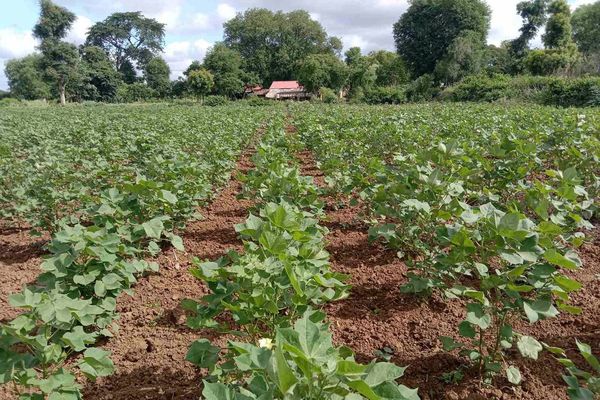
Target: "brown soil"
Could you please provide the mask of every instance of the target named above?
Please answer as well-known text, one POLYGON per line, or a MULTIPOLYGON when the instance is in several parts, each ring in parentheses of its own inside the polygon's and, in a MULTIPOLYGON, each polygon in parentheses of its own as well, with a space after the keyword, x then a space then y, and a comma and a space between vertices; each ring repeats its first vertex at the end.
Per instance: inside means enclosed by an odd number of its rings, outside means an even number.
MULTIPOLYGON (((185 324, 185 313, 179 303, 186 298, 197 299, 208 293, 206 287, 189 273, 192 258, 197 257, 201 260, 215 260, 231 249, 241 250, 242 246, 233 226, 247 218, 247 210, 252 202, 236 199, 242 185, 233 177, 212 204, 201 211, 203 219, 189 224, 182 234, 186 251, 182 253, 170 249, 162 253, 157 260, 161 267, 160 272, 140 281, 136 286, 133 297, 122 296, 118 303, 118 310, 121 314, 119 334, 107 342, 104 348, 110 351, 117 370, 117 374, 87 385, 83 394, 86 400, 193 399, 199 398, 202 376, 194 366, 184 360, 190 344, 200 338, 207 338, 219 345, 225 345, 227 338, 215 336, 214 332, 190 330, 185 324)), ((250 154, 254 151, 250 149, 243 154, 236 170, 244 172, 251 168, 250 154)))
POLYGON ((28 229, 6 228, 0 229, 0 273, 2 277, 0 280, 0 322, 4 322, 12 319, 20 312, 16 309, 12 308, 8 303, 8 295, 18 292, 26 285, 34 282, 40 273, 41 256, 44 254, 44 246, 47 241, 48 237, 34 237, 30 235, 28 229))
MULTIPOLYGON (((339 208, 338 201, 325 197, 327 203, 325 224, 330 230, 327 239, 333 269, 351 275, 352 292, 349 298, 326 306, 335 342, 352 347, 360 361, 367 362, 374 358, 374 351, 387 347, 394 350, 392 361, 408 368, 401 383, 418 388, 421 399, 489 399, 566 400, 565 387, 560 377, 562 370, 559 364, 546 353, 537 361, 524 360, 514 353, 515 363, 521 370, 525 382, 515 388, 503 379, 496 380, 494 388, 482 386, 476 378, 466 370, 466 378, 459 384, 449 385, 440 380, 441 375, 460 366, 463 360, 444 351, 438 339, 439 335, 456 336, 457 324, 464 319, 464 307, 460 301, 447 301, 437 297, 426 299, 400 293, 398 287, 406 282, 407 268, 394 252, 379 244, 370 244, 367 239, 367 225, 359 219, 361 206, 339 208)), ((199 397, 202 373, 183 360, 189 346, 197 338, 208 338, 223 346, 227 337, 215 337, 212 332, 187 330, 180 301, 185 298, 200 298, 207 289, 188 273, 193 255, 201 259, 216 259, 231 248, 240 249, 241 245, 233 226, 246 218, 250 202, 236 199, 241 184, 233 178, 212 204, 203 210, 204 219, 190 224, 182 234, 187 252, 182 254, 169 248, 158 259, 162 268, 159 273, 140 280, 132 297, 123 296, 118 302, 121 331, 103 346, 112 352, 118 373, 85 386, 84 398, 89 400, 194 399, 199 397)), ((600 348, 600 226, 593 231, 592 239, 580 252, 586 268, 572 274, 586 286, 574 296, 574 303, 585 309, 582 316, 563 316, 530 326, 525 323, 517 324, 516 330, 536 337, 550 344, 568 348, 570 356, 575 356, 575 338, 600 348)), ((3 302, 7 294, 37 277, 41 246, 24 232, 0 233, 0 267, 9 274, 0 284, 0 316, 5 319, 13 315, 3 302)), ((302 173, 314 177, 317 184, 324 187, 323 175, 316 167, 310 151, 298 154, 302 173)), ((243 155, 238 167, 242 171, 251 169, 250 150, 243 155)), ((0 387, 0 399, 12 399, 4 392, 0 387)), ((294 127, 288 127, 287 132, 294 133, 294 127)))
MULTIPOLYGON (((227 185, 210 205, 200 211, 204 219, 190 223, 181 234, 187 252, 181 253, 169 247, 156 260, 160 266, 160 272, 141 279, 135 286, 133 296, 123 295, 118 299, 119 324, 120 328, 117 334, 101 346, 112 353, 111 357, 116 367, 116 373, 110 377, 98 379, 96 383, 80 380, 85 386, 83 391, 85 400, 194 399, 199 397, 202 377, 201 372, 184 360, 191 342, 200 338, 208 338, 218 345, 225 345, 227 337, 216 337, 213 332, 195 331, 186 327, 184 310, 180 306, 181 300, 188 298, 197 299, 207 293, 206 287, 189 273, 193 258, 213 260, 222 256, 230 249, 241 250, 242 246, 233 226, 245 220, 248 208, 253 202, 237 199, 242 184, 233 176, 227 185)), ((0 315, 7 319, 15 316, 18 311, 10 309, 5 300, 8 294, 19 290, 22 284, 32 282, 39 274, 41 245, 27 236, 26 232, 0 233, 0 266, 9 272, 8 279, 3 278, 0 287, 2 295, 0 315)), ((252 167, 250 157, 255 149, 249 148, 242 156, 235 171, 245 172, 252 167)), ((0 399, 15 399, 9 388, 0 386, 0 399)))
MULTIPOLYGON (((497 378, 493 387, 484 386, 472 371, 464 371, 466 376, 460 384, 446 384, 440 379, 442 374, 452 371, 465 363, 459 357, 444 351, 438 338, 443 335, 457 338, 457 326, 465 318, 464 303, 460 301, 449 301, 438 297, 424 298, 400 293, 399 286, 407 282, 407 267, 392 251, 377 243, 368 243, 368 226, 358 218, 362 211, 360 206, 337 208, 333 199, 328 199, 326 225, 330 230, 327 240, 333 269, 350 275, 351 295, 345 300, 330 304, 326 308, 335 341, 353 349, 359 361, 368 362, 375 358, 374 352, 387 347, 393 350, 392 362, 408 367, 401 382, 410 387, 417 387, 422 400, 457 399, 485 400, 489 399, 568 400, 565 385, 561 378, 564 369, 545 351, 537 361, 522 358, 513 352, 512 359, 523 375, 523 384, 514 387, 505 378, 497 378)), ((583 308, 583 314, 578 316, 563 314, 558 318, 542 321, 534 325, 517 321, 514 331, 531 335, 548 344, 565 348, 573 359, 578 359, 575 339, 589 343, 596 352, 600 348, 600 246, 600 225, 590 235, 589 242, 579 251, 585 267, 570 275, 584 284, 584 288, 573 296, 573 305, 583 308)), ((314 176, 317 183, 323 185, 323 174, 316 168, 310 153, 304 152, 298 156, 303 164, 303 173, 314 176)))

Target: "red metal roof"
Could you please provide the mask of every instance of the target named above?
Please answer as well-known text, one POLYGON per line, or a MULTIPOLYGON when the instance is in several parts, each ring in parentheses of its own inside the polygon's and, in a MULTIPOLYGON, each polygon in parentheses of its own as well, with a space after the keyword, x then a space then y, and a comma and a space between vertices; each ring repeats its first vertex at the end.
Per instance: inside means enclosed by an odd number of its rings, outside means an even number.
POLYGON ((299 83, 298 81, 275 81, 271 83, 270 89, 301 89, 302 87, 299 83))

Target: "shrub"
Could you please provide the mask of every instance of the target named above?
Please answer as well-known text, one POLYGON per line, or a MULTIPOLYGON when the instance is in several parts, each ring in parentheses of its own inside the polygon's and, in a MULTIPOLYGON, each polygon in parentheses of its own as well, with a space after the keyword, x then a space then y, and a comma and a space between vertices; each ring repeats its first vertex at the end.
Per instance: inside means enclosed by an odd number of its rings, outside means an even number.
POLYGON ((325 103, 331 104, 339 102, 339 98, 335 92, 335 91, 329 88, 323 87, 319 89, 321 100, 325 103))
POLYGON ((7 98, 4 98, 0 99, 0 107, 5 106, 17 106, 22 104, 23 103, 19 100, 14 98, 5 97, 7 98))
POLYGON ((474 75, 466 78, 449 90, 447 96, 450 100, 459 101, 479 101, 492 102, 509 95, 510 88, 509 88, 511 80, 507 75, 495 74, 491 76, 485 75, 474 75))
POLYGON ((563 79, 556 78, 549 81, 541 94, 541 99, 544 104, 551 105, 556 105, 564 107, 571 107, 600 106, 600 78, 563 79))
POLYGON ((144 84, 137 82, 139 83, 127 84, 120 85, 117 91, 117 98, 119 102, 133 102, 146 101, 154 98, 157 96, 157 92, 151 88, 144 84))
POLYGON ((244 101, 244 104, 249 105, 247 106, 258 107, 267 106, 271 105, 270 101, 265 99, 266 98, 255 96, 253 96, 244 101))
POLYGON ((204 103, 205 106, 210 106, 212 107, 225 105, 229 103, 229 99, 227 97, 223 96, 216 95, 212 95, 205 98, 204 103))
POLYGON ((365 102, 369 104, 399 104, 407 102, 407 90, 405 86, 388 86, 386 87, 375 87, 365 93, 365 102))
POLYGON ((445 89, 440 99, 455 101, 485 101, 489 102, 498 100, 502 98, 507 98, 522 101, 529 101, 546 105, 552 105, 564 107, 575 107, 596 106, 600 105, 600 78, 595 77, 581 78, 573 78, 538 76, 521 76, 512 78, 505 75, 479 75, 467 77, 458 84, 445 89))
POLYGON ((439 92, 439 88, 436 88, 433 75, 429 74, 424 74, 409 84, 406 90, 406 95, 407 99, 414 102, 427 101, 432 100, 439 92))

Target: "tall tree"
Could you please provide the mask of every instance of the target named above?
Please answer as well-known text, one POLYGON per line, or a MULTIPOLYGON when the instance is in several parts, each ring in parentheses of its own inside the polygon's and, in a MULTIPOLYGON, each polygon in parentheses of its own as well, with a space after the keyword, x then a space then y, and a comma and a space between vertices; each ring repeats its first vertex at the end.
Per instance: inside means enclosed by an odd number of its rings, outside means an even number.
POLYGON ((332 54, 314 54, 307 57, 301 66, 298 72, 298 76, 299 80, 309 92, 315 93, 320 89, 324 87, 339 91, 345 84, 349 74, 348 68, 339 58, 332 54))
POLYGON ((242 69, 242 58, 238 51, 228 48, 224 43, 216 43, 207 53, 204 60, 204 68, 208 69, 214 76, 214 92, 219 95, 227 96, 233 98, 239 95, 243 92, 244 82, 245 75, 242 69))
POLYGON ((88 100, 108 102, 114 101, 116 97, 119 84, 122 82, 119 74, 115 69, 105 52, 100 48, 96 46, 88 46, 81 49, 82 61, 80 70, 81 78, 85 86, 90 85, 93 90, 87 91, 80 96, 83 100, 88 100))
POLYGON ((187 79, 188 83, 188 87, 192 94, 201 100, 212 91, 214 84, 214 79, 212 75, 208 70, 204 69, 197 69, 190 72, 187 79))
POLYGON ((542 37, 542 41, 547 49, 559 49, 568 47, 573 45, 570 7, 566 0, 554 0, 548 7, 549 16, 546 26, 546 30, 542 37))
POLYGON ((171 87, 170 78, 170 68, 164 59, 160 57, 154 57, 147 63, 144 71, 144 75, 147 85, 151 88, 155 90, 160 97, 163 97, 167 95, 171 87))
POLYGON ((49 0, 40 0, 41 11, 40 17, 33 30, 34 36, 41 41, 39 48, 43 56, 42 62, 48 75, 54 79, 57 83, 58 90, 61 104, 65 104, 66 100, 65 89, 70 78, 76 73, 77 63, 79 58, 77 50, 74 45, 61 41, 67 34, 76 18, 75 14, 64 8, 56 5, 49 0))
POLYGON ((521 16, 523 23, 520 29, 520 33, 519 37, 511 41, 509 48, 512 55, 516 60, 521 59, 525 54, 529 47, 529 43, 536 35, 540 27, 546 22, 547 16, 547 10, 548 0, 528 0, 517 3, 517 13, 521 16))
POLYGON ((452 43, 449 48, 445 57, 436 64, 435 75, 437 81, 447 84, 451 84, 456 82, 469 75, 478 73, 483 68, 485 60, 486 49, 485 45, 481 42, 479 34, 472 31, 463 31, 452 43))
POLYGON ((355 65, 357 63, 361 60, 363 56, 362 55, 361 48, 359 47, 350 47, 345 53, 345 63, 349 66, 355 65))
POLYGON ((409 82, 409 73, 403 60, 394 52, 383 50, 369 52, 368 59, 377 64, 377 76, 375 84, 379 86, 393 86, 409 82))
POLYGON ((412 0, 408 9, 394 25, 394 37, 398 53, 404 60, 414 76, 418 76, 433 72, 438 61, 445 57, 449 48, 457 37, 466 31, 472 31, 478 38, 481 43, 485 43, 490 24, 490 8, 481 0, 412 0))
POLYGON ((104 20, 93 25, 88 32, 86 44, 100 47, 104 49, 115 64, 116 69, 124 74, 128 72, 131 76, 131 67, 143 71, 150 60, 162 52, 164 44, 165 25, 153 19, 144 17, 140 12, 113 13, 104 20))
POLYGON ((10 60, 6 64, 5 69, 5 73, 7 77, 10 90, 12 96, 23 99, 30 100, 46 98, 50 98, 50 87, 45 79, 42 61, 42 56, 37 54, 33 54, 23 58, 10 60))
POLYGON ((312 19, 306 11, 299 10, 286 13, 254 8, 238 15, 224 24, 224 43, 241 54, 244 71, 258 74, 266 85, 270 84, 274 80, 292 79, 301 62, 310 54, 329 53, 337 54, 341 49, 341 42, 329 37, 319 22, 312 19))
POLYGON ((530 72, 537 75, 546 75, 559 73, 566 74, 570 74, 573 67, 579 60, 579 53, 576 45, 573 40, 571 22, 571 14, 569 4, 564 0, 553 0, 548 7, 549 16, 547 20, 546 28, 542 40, 545 46, 544 50, 535 50, 530 52, 525 60, 525 64, 530 72))
POLYGON ((600 53, 600 1, 596 1, 595 3, 580 6, 573 12, 571 20, 573 31, 573 37, 580 51, 587 55, 600 53))

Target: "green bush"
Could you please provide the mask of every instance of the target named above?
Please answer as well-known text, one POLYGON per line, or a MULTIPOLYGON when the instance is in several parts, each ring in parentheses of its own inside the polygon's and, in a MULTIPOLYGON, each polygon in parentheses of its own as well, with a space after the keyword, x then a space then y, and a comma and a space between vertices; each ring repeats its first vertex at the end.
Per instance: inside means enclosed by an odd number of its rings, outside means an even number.
POLYGON ((320 88, 320 94, 321 100, 325 103, 331 104, 339 102, 339 98, 337 94, 336 94, 334 90, 325 87, 321 87, 323 88, 320 88))
POLYGON ((250 97, 246 100, 244 100, 244 104, 249 105, 247 106, 258 107, 267 106, 271 105, 271 102, 262 97, 254 96, 250 97))
POLYGON ((600 78, 595 77, 581 78, 573 78, 538 76, 524 76, 512 77, 499 75, 479 75, 467 77, 457 84, 444 90, 440 99, 454 101, 472 101, 491 102, 504 98, 521 101, 528 101, 548 105, 552 105, 564 107, 575 107, 596 106, 600 105, 600 78))
POLYGON ((17 106, 22 104, 23 103, 19 100, 14 98, 5 97, 7 98, 4 98, 0 99, 0 107, 9 106, 17 106))
POLYGON ((225 105, 229 103, 229 99, 227 97, 223 96, 215 95, 211 95, 213 96, 207 96, 204 101, 204 105, 213 107, 216 106, 220 106, 225 105))
POLYGON ((369 104, 399 104, 407 102, 407 90, 406 86, 388 86, 386 87, 375 87, 365 93, 364 101, 369 104))
POLYGON ((439 92, 439 88, 436 87, 433 75, 429 74, 424 74, 409 84, 406 90, 406 96, 409 101, 415 102, 428 101, 433 99, 439 92))
POLYGON ((456 85, 448 89, 444 97, 456 101, 477 101, 492 102, 504 97, 508 97, 510 90, 510 84, 511 80, 509 76, 499 74, 495 74, 491 76, 485 75, 474 75, 466 78, 456 85))
POLYGON ((139 82, 137 83, 120 85, 117 90, 117 98, 119 102, 123 102, 127 103, 132 102, 148 101, 157 97, 157 92, 151 88, 144 84, 139 82))
POLYGON ((564 107, 571 107, 600 106, 600 78, 563 79, 556 78, 549 81, 541 94, 542 102, 547 105, 556 105, 564 107))

